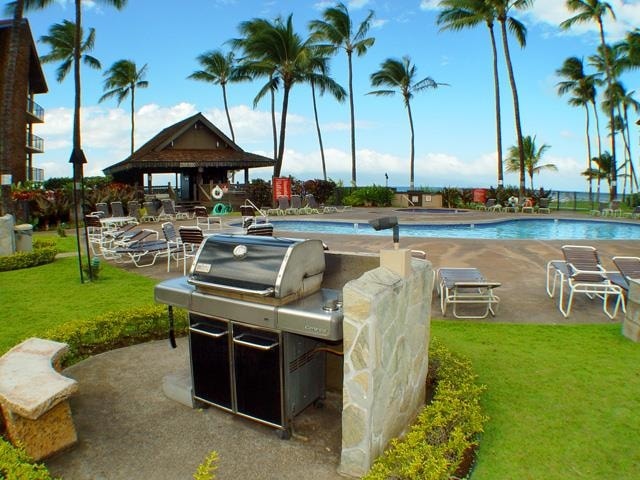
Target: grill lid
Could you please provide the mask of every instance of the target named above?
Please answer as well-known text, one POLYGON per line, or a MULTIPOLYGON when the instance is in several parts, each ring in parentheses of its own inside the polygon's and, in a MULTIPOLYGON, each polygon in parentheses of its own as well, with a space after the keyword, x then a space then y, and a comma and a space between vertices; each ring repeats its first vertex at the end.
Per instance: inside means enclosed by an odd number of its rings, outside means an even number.
POLYGON ((192 268, 188 281, 198 288, 213 289, 279 298, 304 296, 317 291, 320 287, 325 266, 323 246, 321 240, 305 240, 255 236, 218 234, 208 237, 201 245, 192 268))

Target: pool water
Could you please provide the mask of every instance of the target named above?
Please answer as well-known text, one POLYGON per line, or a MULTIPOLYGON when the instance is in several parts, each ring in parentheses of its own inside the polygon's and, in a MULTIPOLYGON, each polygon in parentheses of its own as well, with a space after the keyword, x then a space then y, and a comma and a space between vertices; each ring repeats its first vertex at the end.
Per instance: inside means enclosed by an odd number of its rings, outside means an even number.
MULTIPOLYGON (((507 220, 488 223, 434 224, 400 224, 400 237, 451 238, 506 239, 576 240, 640 240, 640 224, 603 221, 543 219, 529 219, 525 220, 507 220)), ((273 220, 274 228, 279 231, 337 234, 391 236, 391 230, 374 231, 367 223, 332 222, 320 221, 286 221, 273 220)))

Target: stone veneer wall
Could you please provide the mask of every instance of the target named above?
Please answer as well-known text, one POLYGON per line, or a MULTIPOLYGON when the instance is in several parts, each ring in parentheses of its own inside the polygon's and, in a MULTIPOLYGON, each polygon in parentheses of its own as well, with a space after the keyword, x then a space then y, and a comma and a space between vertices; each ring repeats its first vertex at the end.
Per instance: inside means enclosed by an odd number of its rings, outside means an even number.
POLYGON ((622 331, 625 336, 635 342, 640 342, 640 281, 632 280, 630 282, 626 306, 627 310, 623 324, 622 331))
POLYGON ((7 214, 0 217, 0 256, 7 256, 15 253, 14 223, 15 224, 13 216, 7 214))
POLYGON ((425 383, 428 365, 428 350, 433 277, 431 263, 420 260, 411 260, 412 271, 406 279, 383 267, 376 268, 347 283, 343 289, 344 327, 344 370, 341 461, 339 472, 344 475, 361 476, 367 472, 373 462, 383 451, 391 439, 404 433, 425 402, 425 383))

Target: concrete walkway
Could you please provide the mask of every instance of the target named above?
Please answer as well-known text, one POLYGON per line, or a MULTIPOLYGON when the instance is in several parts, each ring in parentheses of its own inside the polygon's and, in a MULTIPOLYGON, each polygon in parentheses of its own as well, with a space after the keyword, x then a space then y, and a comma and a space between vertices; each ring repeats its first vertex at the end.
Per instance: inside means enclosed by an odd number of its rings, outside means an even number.
MULTIPOLYGON (((220 457, 217 480, 235 479, 269 480, 273 479, 318 480, 342 478, 336 473, 340 454, 340 395, 335 393, 329 395, 325 409, 308 409, 296 418, 294 429, 297 435, 287 441, 280 440, 273 429, 231 415, 215 408, 193 410, 165 397, 162 391, 162 378, 169 374, 188 372, 188 350, 185 339, 179 339, 177 350, 171 349, 167 341, 154 342, 113 351, 93 357, 67 369, 65 373, 79 382, 80 392, 70 401, 80 441, 74 448, 46 462, 53 474, 66 480, 139 479, 170 480, 191 478, 197 467, 211 450, 216 450, 220 457)), ((615 255, 640 255, 640 241, 571 241, 436 239, 401 238, 401 246, 426 251, 428 260, 436 267, 478 267, 490 280, 503 282, 497 292, 501 299, 498 316, 486 320, 493 322, 561 324, 576 323, 611 323, 599 306, 583 298, 577 298, 570 319, 564 319, 545 291, 545 266, 549 260, 561 258, 560 246, 567 243, 597 246, 606 268, 612 268, 611 257, 615 255)), ((391 237, 324 235, 303 235, 308 238, 321 238, 332 251, 362 251, 375 252, 391 246, 391 237)), ((128 264, 122 267, 159 280, 182 275, 182 265, 166 273, 166 262, 160 261, 156 266, 139 269, 128 264)), ((389 210, 355 209, 340 215, 315 216, 320 219, 366 220, 373 217, 393 214, 389 210)), ((480 220, 497 216, 473 212, 474 218, 480 220)), ((439 304, 435 298, 432 312, 434 317, 440 316, 439 304)), ((447 215, 438 215, 440 221, 460 220, 447 215)), ((403 215, 402 221, 425 221, 423 215, 411 220, 403 215)), ((287 236, 303 236, 276 230, 276 234, 287 236)), ((192 224, 194 221, 182 221, 178 224, 192 224)))

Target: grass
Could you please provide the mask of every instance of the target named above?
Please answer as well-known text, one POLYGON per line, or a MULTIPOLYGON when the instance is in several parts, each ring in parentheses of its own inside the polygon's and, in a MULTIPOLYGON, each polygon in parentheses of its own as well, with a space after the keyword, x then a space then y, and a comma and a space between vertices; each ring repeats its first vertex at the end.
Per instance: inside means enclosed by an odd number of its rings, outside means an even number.
POLYGON ((472 362, 481 382, 489 387, 483 397, 483 407, 490 418, 481 441, 477 465, 472 476, 472 480, 521 479, 636 479, 640 470, 640 450, 636 447, 640 434, 640 346, 622 337, 619 325, 539 326, 433 321, 432 333, 453 351, 468 357, 472 362))
MULTIPOLYGON (((153 291, 156 281, 139 275, 133 274, 103 262, 99 281, 92 283, 80 284, 77 257, 59 258, 54 263, 32 268, 0 273, 0 312, 0 354, 27 337, 40 335, 52 328, 73 319, 89 319, 108 312, 125 309, 129 307, 153 304, 153 291)), ((58 245, 61 251, 75 251, 75 237, 60 238, 58 245)))

